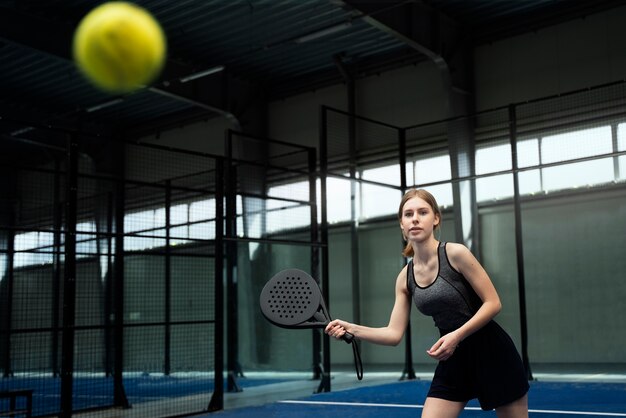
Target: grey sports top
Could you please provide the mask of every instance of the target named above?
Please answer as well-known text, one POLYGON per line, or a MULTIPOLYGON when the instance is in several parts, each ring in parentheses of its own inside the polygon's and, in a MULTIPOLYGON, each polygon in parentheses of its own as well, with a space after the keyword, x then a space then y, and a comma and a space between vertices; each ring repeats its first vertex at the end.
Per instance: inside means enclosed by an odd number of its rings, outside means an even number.
POLYGON ((407 269, 407 284, 409 293, 419 311, 428 316, 432 316, 438 329, 451 331, 457 329, 470 319, 481 306, 482 302, 465 277, 450 265, 447 255, 445 242, 440 242, 438 248, 438 262, 439 266, 437 275, 433 283, 425 287, 420 286, 415 282, 413 267, 413 259, 409 261, 407 269))

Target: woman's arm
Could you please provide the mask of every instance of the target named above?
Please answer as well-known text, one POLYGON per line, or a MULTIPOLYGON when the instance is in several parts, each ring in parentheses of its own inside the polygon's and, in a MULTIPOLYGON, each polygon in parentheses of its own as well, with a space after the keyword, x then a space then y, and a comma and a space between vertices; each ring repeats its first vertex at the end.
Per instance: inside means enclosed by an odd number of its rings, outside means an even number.
POLYGON ((453 243, 448 243, 446 247, 447 252, 451 265, 466 278, 482 302, 481 306, 471 319, 459 328, 438 340, 428 352, 429 355, 439 360, 445 359, 451 355, 454 349, 460 342, 484 326, 500 312, 502 306, 497 292, 490 278, 485 270, 471 252, 464 245, 453 243))
POLYGON ((351 323, 338 319, 331 321, 324 331, 330 336, 339 339, 347 332, 362 340, 382 345, 396 345, 400 343, 405 332, 408 322, 410 310, 410 302, 406 282, 406 266, 400 273, 397 278, 395 286, 395 301, 388 325, 385 327, 373 328, 351 323))

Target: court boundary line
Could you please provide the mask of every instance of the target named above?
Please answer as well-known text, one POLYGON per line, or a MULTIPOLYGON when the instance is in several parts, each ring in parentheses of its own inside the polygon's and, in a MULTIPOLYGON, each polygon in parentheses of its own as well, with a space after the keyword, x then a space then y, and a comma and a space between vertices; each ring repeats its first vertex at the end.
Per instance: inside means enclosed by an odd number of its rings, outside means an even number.
MULTIPOLYGON (((283 400, 278 403, 295 404, 328 405, 345 406, 377 407, 398 408, 404 408, 419 409, 423 408, 423 405, 393 404, 375 403, 351 402, 323 401, 290 400, 283 400)), ((552 410, 529 409, 529 413, 557 414, 558 415, 575 415, 598 416, 626 417, 626 413, 602 412, 580 411, 552 410)), ((478 407, 466 407, 465 410, 476 410, 481 411, 482 409, 478 407)))

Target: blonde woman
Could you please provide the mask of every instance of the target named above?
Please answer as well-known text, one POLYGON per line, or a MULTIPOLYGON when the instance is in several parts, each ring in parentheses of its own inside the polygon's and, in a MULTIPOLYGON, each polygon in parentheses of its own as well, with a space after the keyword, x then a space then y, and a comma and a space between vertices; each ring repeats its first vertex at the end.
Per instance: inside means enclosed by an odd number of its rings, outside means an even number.
POLYGON ((395 303, 387 326, 378 328, 364 326, 337 319, 330 322, 325 331, 328 335, 339 339, 344 333, 349 332, 362 340, 384 345, 397 345, 401 341, 409 319, 410 303, 415 303, 420 312, 433 318, 441 336, 426 353, 438 363, 423 409, 422 418, 453 418, 459 416, 469 400, 477 398, 483 410, 495 410, 499 418, 517 418, 528 417, 527 394, 529 387, 524 366, 511 338, 493 319, 502 310, 498 294, 487 273, 469 250, 462 244, 438 242, 433 232, 440 227, 441 213, 434 197, 424 189, 412 189, 403 196, 398 213, 401 231, 407 243, 403 254, 411 259, 398 275, 395 285, 395 303))

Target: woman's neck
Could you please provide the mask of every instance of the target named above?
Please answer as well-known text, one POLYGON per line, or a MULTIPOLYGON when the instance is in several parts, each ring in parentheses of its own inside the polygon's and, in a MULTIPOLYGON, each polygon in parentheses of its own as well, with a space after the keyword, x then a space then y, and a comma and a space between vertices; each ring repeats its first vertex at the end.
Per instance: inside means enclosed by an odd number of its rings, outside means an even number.
POLYGON ((427 264, 431 259, 437 255, 437 248, 439 243, 432 235, 429 239, 422 242, 413 242, 414 257, 414 263, 419 264, 427 264))

